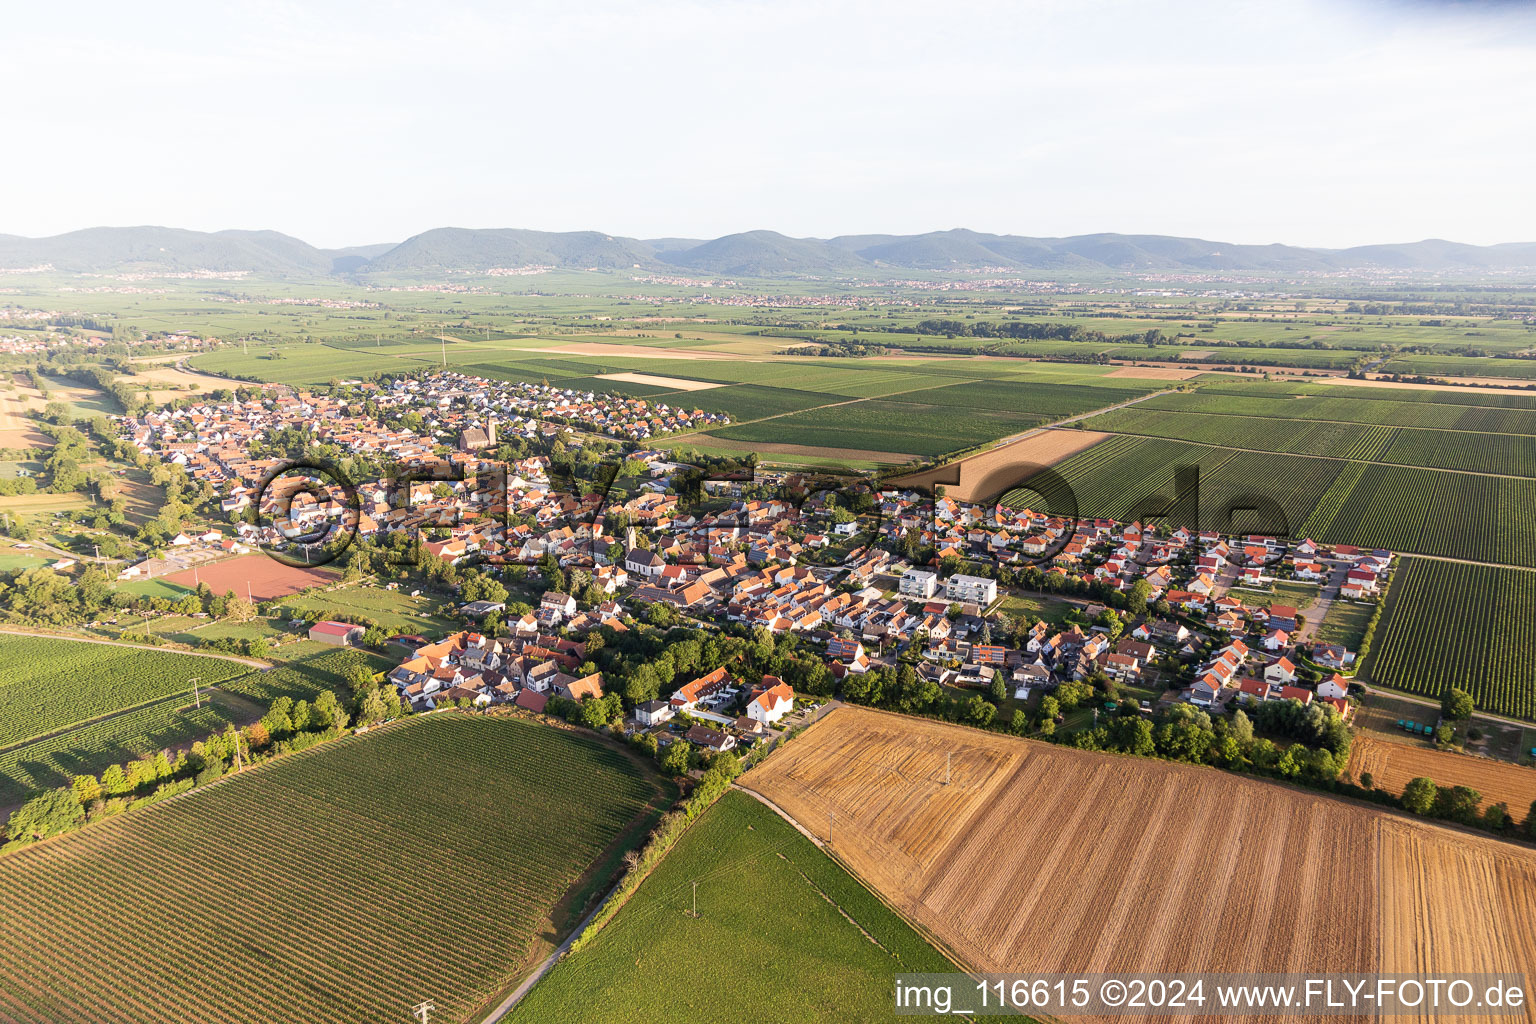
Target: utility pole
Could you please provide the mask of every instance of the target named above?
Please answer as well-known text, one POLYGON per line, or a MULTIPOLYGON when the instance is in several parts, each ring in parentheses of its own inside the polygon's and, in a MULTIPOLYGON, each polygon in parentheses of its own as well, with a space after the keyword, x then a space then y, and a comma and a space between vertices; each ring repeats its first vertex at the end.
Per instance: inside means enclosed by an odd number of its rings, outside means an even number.
POLYGON ((835 826, 836 815, 835 810, 829 810, 829 823, 827 841, 827 845, 831 845, 833 830, 835 826))
POLYGON ((200 693, 198 685, 201 677, 192 677, 189 681, 191 684, 196 708, 200 709, 200 693))
POLYGON ((944 785, 949 785, 951 780, 951 760, 952 752, 948 751, 946 753, 946 769, 944 785))
POLYGON ((430 1013, 436 1009, 433 1001, 424 1001, 413 1008, 412 1012, 415 1017, 424 1024, 428 1024, 430 1013))
POLYGON ((689 915, 697 920, 699 916, 697 909, 697 880, 692 880, 692 909, 689 915))

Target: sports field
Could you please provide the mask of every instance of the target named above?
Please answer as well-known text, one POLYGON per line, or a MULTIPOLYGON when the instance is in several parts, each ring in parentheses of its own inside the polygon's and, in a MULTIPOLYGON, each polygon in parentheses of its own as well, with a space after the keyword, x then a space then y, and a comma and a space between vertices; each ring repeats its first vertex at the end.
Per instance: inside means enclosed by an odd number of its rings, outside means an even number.
POLYGON ((309 587, 330 585, 339 579, 339 574, 328 568, 310 568, 291 566, 263 553, 252 553, 207 564, 161 577, 164 581, 190 588, 205 582, 217 595, 232 591, 239 597, 250 597, 256 600, 268 600, 287 596, 309 587))
POLYGON ((410 1020, 410 1008, 426 999, 435 1002, 434 1022, 474 1021, 572 919, 578 908, 560 904, 574 889, 587 893, 583 875, 613 847, 633 841, 662 792, 652 776, 623 753, 577 733, 506 719, 436 714, 293 755, 183 796, 0 858, 0 1015, 19 1024, 150 1024, 191 1021, 228 1024, 301 1019, 318 1024, 410 1020))

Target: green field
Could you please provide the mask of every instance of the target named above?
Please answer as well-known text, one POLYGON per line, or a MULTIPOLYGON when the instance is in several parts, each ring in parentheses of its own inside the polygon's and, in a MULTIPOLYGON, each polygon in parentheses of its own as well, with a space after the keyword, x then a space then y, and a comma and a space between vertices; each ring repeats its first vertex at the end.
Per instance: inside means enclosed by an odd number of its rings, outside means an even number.
POLYGON ((351 697, 346 678, 348 670, 355 665, 366 665, 376 672, 392 667, 397 661, 357 649, 340 649, 316 643, 314 652, 284 646, 284 657, 302 655, 282 665, 265 671, 251 672, 223 684, 223 689, 265 705, 280 697, 311 700, 328 689, 343 698, 351 697))
POLYGON ((301 594, 283 598, 281 603, 284 608, 318 611, 339 610, 374 620, 384 629, 397 632, 436 634, 447 632, 455 626, 455 620, 437 615, 434 609, 443 599, 435 596, 424 595, 413 598, 405 588, 390 591, 381 586, 354 583, 339 590, 305 595, 301 594))
POLYGON ((788 1024, 886 1020, 892 1017, 892 980, 897 972, 950 972, 956 968, 881 902, 781 818, 745 793, 729 792, 694 824, 597 939, 557 964, 514 1009, 510 1022, 587 1022, 591 1024, 735 1024, 788 1024), (698 880, 698 917, 691 916, 694 880, 698 880))
POLYGON ((176 694, 190 694, 190 678, 197 676, 206 687, 251 671, 247 666, 226 660, 63 639, 0 635, 0 747, 9 746, 119 710, 176 694))
MULTIPOLYGON (((1239 451, 1166 438, 1124 435, 1109 439, 1054 466, 1073 488, 1080 514, 1130 521, 1149 509, 1162 509, 1173 494, 1177 466, 1199 466, 1199 523, 1202 528, 1241 532, 1270 532, 1269 517, 1227 516, 1229 509, 1275 504, 1291 537, 1312 537, 1317 541, 1479 561, 1536 567, 1536 481, 1274 453, 1239 451)), ((1027 502, 1029 495, 1022 494, 1004 500, 1027 502)))
POLYGON ((1406 557, 1395 574, 1365 671, 1371 683, 1437 699, 1449 685, 1471 691, 1479 709, 1529 719, 1536 717, 1536 613, 1536 572, 1406 557))
POLYGON ((177 694, 131 710, 39 739, 0 749, 0 806, 19 804, 36 791, 65 786, 78 774, 98 775, 111 764, 123 764, 163 750, 181 747, 222 729, 227 723, 250 721, 260 710, 236 696, 214 691, 202 695, 201 707, 194 706, 191 696, 177 694))
POLYGON ((0 1010, 17 1024, 302 1021, 324 1024, 410 1020, 410 1007, 430 998, 443 1024, 473 1020, 526 968, 527 959, 552 931, 571 926, 572 909, 556 905, 614 844, 631 842, 663 792, 655 779, 626 755, 587 736, 509 719, 437 714, 296 754, 191 793, 0 858, 0 1010))
POLYGON ((1370 619, 1376 608, 1376 604, 1337 599, 1330 606, 1327 613, 1314 632, 1314 639, 1323 642, 1340 644, 1353 652, 1357 652, 1370 619))

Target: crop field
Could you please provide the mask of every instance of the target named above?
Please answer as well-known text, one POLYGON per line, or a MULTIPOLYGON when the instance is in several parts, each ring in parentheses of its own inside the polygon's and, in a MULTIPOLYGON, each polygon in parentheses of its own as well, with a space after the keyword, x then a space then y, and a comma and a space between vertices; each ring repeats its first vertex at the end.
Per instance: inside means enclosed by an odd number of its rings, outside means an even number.
POLYGON ((758 423, 736 424, 711 432, 726 439, 782 443, 819 447, 843 447, 890 451, 922 456, 937 456, 1019 432, 1044 422, 1042 416, 995 411, 974 411, 960 417, 949 407, 876 399, 801 412, 758 423))
MULTIPOLYGON (((315 644, 322 649, 269 670, 249 673, 221 684, 225 690, 264 704, 285 696, 295 700, 303 699, 313 701, 322 691, 331 690, 341 697, 350 697, 347 679, 348 670, 357 665, 365 665, 377 672, 394 666, 397 661, 356 649, 341 649, 315 644)), ((293 648, 284 647, 285 655, 293 648)))
MULTIPOLYGON (((1536 410, 1526 407, 1485 406, 1471 402, 1448 401, 1454 398, 1484 399, 1482 395, 1458 395, 1448 392, 1415 392, 1336 386, 1327 389, 1327 395, 1283 397, 1282 393, 1268 390, 1262 392, 1230 391, 1233 385, 1205 384, 1199 392, 1156 396, 1138 404, 1136 409, 1246 417, 1392 426, 1536 435, 1536 410), (1437 402, 1407 400, 1399 396, 1423 394, 1442 399, 1437 402)), ((1491 395, 1486 398, 1491 402, 1503 396, 1491 395)))
POLYGON ((1434 749, 1419 742, 1395 742, 1358 733, 1352 742, 1347 770, 1348 776, 1358 781, 1363 773, 1371 773, 1374 787, 1399 795, 1411 779, 1425 776, 1441 786, 1466 786, 1482 794, 1481 808, 1504 802, 1516 822, 1524 822, 1536 797, 1536 769, 1494 759, 1434 749))
POLYGON ((1424 555, 1536 567, 1536 503, 1536 481, 1372 464, 1346 464, 1299 532, 1323 543, 1378 547, 1424 555))
POLYGON ((1392 428, 1342 423, 1149 410, 1136 406, 1107 413, 1085 421, 1088 427, 1096 430, 1170 438, 1200 443, 1266 451, 1369 460, 1376 459, 1396 433, 1392 428))
POLYGON ((763 793, 818 837, 829 836, 832 853, 906 915, 950 946, 971 969, 991 972, 1382 972, 1430 970, 1527 971, 1536 956, 1536 851, 1451 831, 1366 806, 1210 769, 1068 749, 919 719, 842 706, 742 778, 742 785, 763 793))
POLYGON ((739 422, 792 412, 840 401, 837 397, 823 393, 749 384, 730 385, 704 392, 692 392, 687 397, 687 405, 711 412, 723 412, 739 422))
POLYGON ((1383 373, 1398 373, 1416 375, 1432 375, 1536 379, 1536 359, 1503 359, 1468 356, 1403 354, 1395 356, 1376 369, 1383 373))
POLYGON ((337 610, 376 621, 384 629, 397 632, 438 634, 450 631, 457 621, 436 614, 436 607, 444 599, 428 594, 412 597, 403 589, 391 591, 379 586, 364 583, 344 586, 333 591, 289 597, 281 602, 282 608, 319 611, 337 610))
POLYGON ((594 1024, 729 1022, 776 1024, 885 1020, 891 1016, 891 976, 906 971, 945 972, 955 967, 823 852, 767 807, 744 793, 727 793, 695 823, 595 941, 558 963, 513 1011, 511 1022, 585 1021, 594 1024), (698 879, 698 918, 690 917, 694 879, 698 879))
MULTIPOLYGON (((1297 525, 1306 519, 1346 462, 1278 454, 1239 451, 1162 438, 1119 435, 1075 455, 1054 467, 1075 491, 1080 515, 1130 520, 1164 512, 1174 497, 1178 468, 1199 467, 1198 498, 1199 526, 1236 532, 1297 533, 1297 525), (1270 509, 1271 501, 1280 514, 1278 519, 1270 509)), ((1005 495, 1006 504, 1029 503, 1031 494, 1005 495)))
POLYGON ((132 649, 107 644, 0 634, 0 747, 5 747, 122 709, 190 690, 189 678, 198 676, 204 686, 250 672, 249 667, 231 661, 167 652, 132 649))
POLYGON ((935 456, 992 441, 1061 418, 1135 398, 1135 391, 1049 383, 991 380, 934 386, 890 397, 826 406, 760 423, 740 423, 712 431, 717 437, 738 440, 891 451, 923 456, 935 456))
POLYGON ((0 807, 18 804, 37 791, 67 785, 76 774, 100 774, 108 765, 125 763, 156 752, 185 745, 223 728, 228 722, 253 718, 250 705, 216 691, 204 694, 200 708, 193 705, 191 695, 177 695, 41 738, 0 749, 0 807))
POLYGON ((435 1021, 465 1022, 515 979, 570 914, 555 907, 606 850, 629 839, 661 791, 644 770, 622 753, 574 733, 507 719, 439 714, 305 751, 178 798, 0 858, 1 1014, 19 1024, 291 1021, 297 1006, 310 1023, 409 1020, 410 1007, 428 998, 436 1003, 435 1021))
POLYGON ((1536 718, 1536 663, 1530 655, 1536 648, 1536 572, 1407 557, 1396 571, 1365 671, 1371 683, 1437 699, 1452 684, 1468 690, 1481 710, 1528 719, 1536 718))

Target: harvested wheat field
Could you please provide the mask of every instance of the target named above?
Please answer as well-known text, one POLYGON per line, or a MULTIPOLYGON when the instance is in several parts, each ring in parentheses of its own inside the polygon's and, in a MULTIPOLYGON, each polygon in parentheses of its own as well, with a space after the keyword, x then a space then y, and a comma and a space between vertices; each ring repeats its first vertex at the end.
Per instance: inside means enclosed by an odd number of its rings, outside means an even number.
POLYGON ((936 484, 944 484, 947 496, 965 501, 976 501, 994 498, 1004 491, 1018 485, 1021 471, 1036 467, 1048 467, 1089 448, 1113 435, 1093 430, 1062 430, 1042 429, 1014 441, 960 460, 889 481, 891 485, 931 487, 936 484))
POLYGON ((597 379, 667 387, 683 391, 700 391, 713 389, 725 386, 722 383, 661 376, 635 372, 596 374, 597 379))
POLYGON ((821 839, 859 876, 974 969, 991 972, 1343 972, 1435 970, 1523 972, 1536 962, 1536 851, 1402 818, 1361 805, 1208 769, 1080 751, 865 709, 841 707, 742 778, 742 785, 766 797, 821 839))
POLYGON ((1482 807, 1504 802, 1517 821, 1523 821, 1536 797, 1536 770, 1503 761, 1378 739, 1361 734, 1353 740, 1347 772, 1351 778, 1358 780, 1363 772, 1371 773, 1374 786, 1398 795, 1413 778, 1428 777, 1441 786, 1467 786, 1483 794, 1482 807))
POLYGON ((1127 378, 1173 380, 1186 380, 1199 375, 1203 371, 1190 369, 1181 369, 1156 365, 1146 366, 1121 366, 1104 376, 1111 378, 1127 378))

